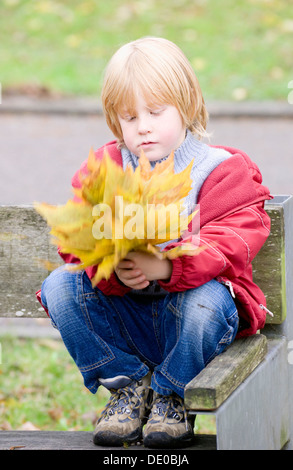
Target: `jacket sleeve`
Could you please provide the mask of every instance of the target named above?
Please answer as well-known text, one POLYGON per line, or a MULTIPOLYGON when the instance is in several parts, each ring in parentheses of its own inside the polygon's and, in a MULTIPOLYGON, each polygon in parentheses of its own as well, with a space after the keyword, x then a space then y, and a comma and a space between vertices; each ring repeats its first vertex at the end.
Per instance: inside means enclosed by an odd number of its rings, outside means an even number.
MULTIPOLYGON (((130 288, 123 284, 118 278, 114 271, 108 280, 102 279, 96 286, 106 295, 113 295, 122 296, 131 290, 130 288)), ((80 260, 72 254, 64 254, 58 249, 59 254, 65 263, 80 263, 80 260)), ((91 266, 85 270, 87 274, 90 279, 96 274, 97 266, 91 266)))
MULTIPOLYGON (((201 228, 199 235, 198 245, 201 249, 198 254, 191 256, 183 256, 172 260, 173 266, 172 276, 168 282, 159 281, 160 285, 170 292, 175 291, 181 291, 199 286, 218 276, 222 276, 231 279, 239 276, 251 262, 268 237, 270 229, 270 219, 263 208, 263 202, 259 202, 250 206, 242 208, 235 212, 225 217, 209 222, 201 228)), ((179 244, 179 242, 166 247, 169 249, 179 244)))

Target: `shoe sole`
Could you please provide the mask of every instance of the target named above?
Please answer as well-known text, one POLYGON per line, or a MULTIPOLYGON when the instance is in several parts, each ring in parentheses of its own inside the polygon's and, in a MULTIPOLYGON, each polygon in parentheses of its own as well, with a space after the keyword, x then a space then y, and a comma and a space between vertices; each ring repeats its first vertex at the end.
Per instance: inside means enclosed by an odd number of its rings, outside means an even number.
POLYGON ((143 438, 143 443, 145 447, 156 448, 181 448, 190 446, 194 440, 194 435, 190 435, 190 433, 187 433, 177 438, 171 437, 169 434, 161 432, 152 432, 143 438))
POLYGON ((136 442, 141 441, 142 435, 140 430, 136 430, 126 436, 120 436, 113 432, 109 431, 104 431, 97 434, 93 436, 93 441, 95 445, 103 446, 108 447, 110 446, 115 447, 121 447, 125 445, 129 445, 136 442))

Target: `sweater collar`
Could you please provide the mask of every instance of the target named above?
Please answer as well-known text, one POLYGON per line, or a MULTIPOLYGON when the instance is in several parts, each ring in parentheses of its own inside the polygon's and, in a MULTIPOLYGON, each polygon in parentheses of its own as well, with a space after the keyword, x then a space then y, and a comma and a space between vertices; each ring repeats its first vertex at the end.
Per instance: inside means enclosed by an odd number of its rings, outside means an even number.
MULTIPOLYGON (((181 145, 174 153, 174 170, 176 174, 181 171, 196 157, 202 159, 205 153, 204 149, 205 145, 196 138, 188 129, 187 131, 185 139, 181 145)), ((126 166, 130 164, 134 170, 137 168, 139 159, 136 155, 129 151, 129 149, 124 146, 121 150, 123 164, 123 168, 125 171, 126 166)), ((157 161, 150 162, 151 168, 155 168, 155 165, 167 159, 168 155, 157 161)))

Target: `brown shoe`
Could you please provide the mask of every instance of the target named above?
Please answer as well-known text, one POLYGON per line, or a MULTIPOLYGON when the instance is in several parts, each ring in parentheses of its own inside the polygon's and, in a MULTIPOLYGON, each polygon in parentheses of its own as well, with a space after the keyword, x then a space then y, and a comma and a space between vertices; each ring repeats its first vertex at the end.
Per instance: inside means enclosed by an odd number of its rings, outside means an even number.
POLYGON ((146 447, 159 448, 169 448, 184 447, 192 444, 194 437, 194 433, 193 431, 195 416, 188 416, 183 399, 177 395, 165 396, 155 394, 150 416, 149 418, 143 434, 143 442, 146 447))
POLYGON ((137 382, 132 382, 128 385, 122 388, 115 390, 111 390, 112 394, 97 423, 93 436, 93 440, 96 445, 107 446, 121 446, 139 441, 142 437, 142 428, 145 423, 147 410, 147 400, 149 396, 150 388, 151 373, 150 373, 137 382))

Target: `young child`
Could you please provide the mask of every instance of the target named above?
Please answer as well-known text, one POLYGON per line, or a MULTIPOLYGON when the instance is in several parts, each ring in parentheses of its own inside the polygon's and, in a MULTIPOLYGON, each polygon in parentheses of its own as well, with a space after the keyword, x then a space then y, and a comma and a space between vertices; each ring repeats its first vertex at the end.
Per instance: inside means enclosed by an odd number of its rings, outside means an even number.
MULTIPOLYGON (((251 262, 269 235, 270 221, 264 209, 264 201, 270 197, 268 189, 261 184, 262 178, 257 166, 242 152, 232 148, 210 146, 200 141, 205 136, 208 116, 198 81, 188 61, 180 49, 170 41, 159 38, 143 38, 122 46, 112 58, 105 73, 102 98, 106 120, 116 139, 97 151, 96 158, 101 159, 106 147, 111 158, 125 169, 127 165, 137 166, 142 149, 153 167, 175 150, 174 170, 179 173, 194 159, 191 174, 193 185, 186 199, 187 206, 192 208, 195 203, 200 204, 200 245, 205 248, 196 256, 182 256, 171 261, 140 252, 131 252, 119 264, 109 279, 101 282, 93 289, 90 280, 98 269, 95 265, 83 271, 74 272, 58 268, 44 281, 41 291, 41 301, 83 376, 86 387, 94 394, 101 384, 111 391, 111 397, 96 425, 93 442, 98 445, 121 446, 124 442, 131 443, 142 438, 146 447, 163 447, 184 446, 192 443, 194 418, 188 416, 184 404, 184 386, 236 338, 253 334, 264 326, 266 314, 264 295, 253 282, 251 262)), ((66 264, 79 262, 74 256, 60 253, 66 264)), ((74 187, 81 186, 79 170, 71 180, 74 187)), ((184 242, 180 239, 168 243, 166 250, 184 242)), ((80 171, 86 172, 86 161, 80 171)))

